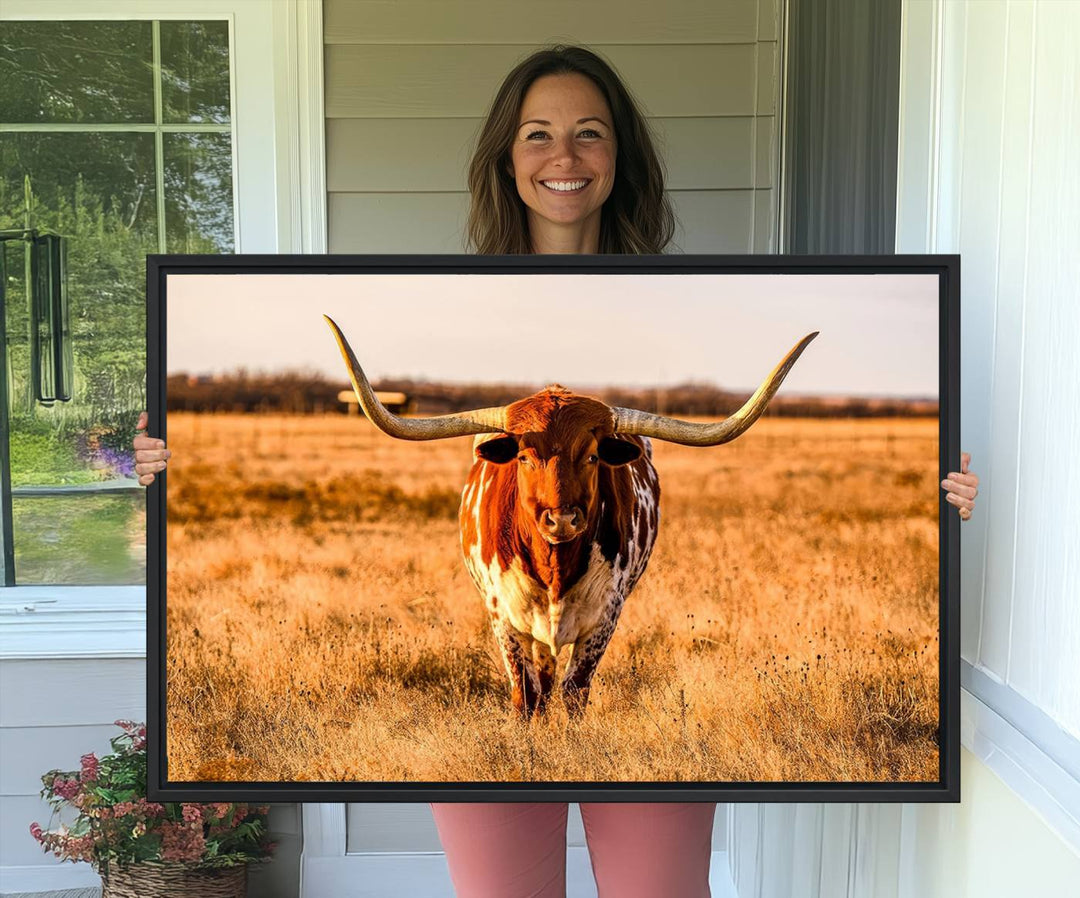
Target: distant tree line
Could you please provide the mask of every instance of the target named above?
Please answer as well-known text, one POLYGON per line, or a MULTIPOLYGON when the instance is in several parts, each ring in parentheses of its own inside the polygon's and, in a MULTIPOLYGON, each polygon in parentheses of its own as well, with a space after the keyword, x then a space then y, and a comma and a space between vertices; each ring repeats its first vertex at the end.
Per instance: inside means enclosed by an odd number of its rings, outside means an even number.
MULTIPOLYGON (((345 414, 349 407, 338 399, 339 392, 352 389, 345 381, 332 381, 315 372, 253 373, 240 368, 236 372, 210 377, 178 373, 167 378, 167 410, 172 411, 307 414, 334 412, 345 414)), ((690 383, 661 388, 601 388, 580 390, 613 406, 630 407, 673 416, 725 416, 738 409, 749 396, 707 384, 690 383)), ((408 379, 386 379, 373 382, 375 390, 402 392, 414 400, 418 414, 444 414, 468 409, 508 404, 536 392, 543 385, 527 384, 450 384, 408 379)), ((789 417, 922 417, 938 415, 937 399, 850 397, 777 396, 773 399, 766 414, 789 417)))

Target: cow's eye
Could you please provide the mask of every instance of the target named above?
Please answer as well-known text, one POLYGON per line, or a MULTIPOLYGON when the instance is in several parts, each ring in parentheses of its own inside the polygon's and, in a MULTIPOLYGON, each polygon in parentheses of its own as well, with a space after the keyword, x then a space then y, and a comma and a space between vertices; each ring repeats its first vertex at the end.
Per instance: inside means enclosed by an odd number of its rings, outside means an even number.
POLYGON ((518 455, 518 461, 524 464, 529 464, 529 458, 527 454, 523 453, 518 455))
POLYGON ((592 454, 588 456, 587 460, 589 464, 595 464, 600 460, 596 454, 592 454))

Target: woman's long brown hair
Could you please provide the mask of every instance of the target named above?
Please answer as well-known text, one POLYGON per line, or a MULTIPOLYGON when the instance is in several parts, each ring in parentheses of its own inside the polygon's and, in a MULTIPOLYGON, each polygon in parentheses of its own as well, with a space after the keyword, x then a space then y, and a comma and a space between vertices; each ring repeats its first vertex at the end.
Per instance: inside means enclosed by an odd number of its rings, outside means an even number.
POLYGON ((510 168, 510 148, 518 127, 518 116, 525 96, 532 83, 544 75, 576 73, 589 77, 603 94, 613 115, 617 146, 614 183, 609 197, 602 207, 599 252, 617 254, 650 254, 663 252, 674 234, 674 217, 664 189, 664 173, 646 121, 634 99, 610 65, 593 52, 579 46, 557 46, 535 52, 510 71, 497 93, 483 125, 467 176, 471 199, 467 234, 470 247, 479 254, 527 254, 532 252, 524 203, 520 199, 510 168))

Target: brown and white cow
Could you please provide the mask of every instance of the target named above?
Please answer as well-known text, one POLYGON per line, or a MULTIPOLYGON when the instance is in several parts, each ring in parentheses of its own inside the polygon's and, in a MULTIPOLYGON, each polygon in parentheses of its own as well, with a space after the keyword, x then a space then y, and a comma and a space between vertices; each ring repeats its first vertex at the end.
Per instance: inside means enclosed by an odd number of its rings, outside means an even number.
POLYGON ((510 405, 424 419, 399 418, 382 407, 339 327, 327 316, 344 358, 361 407, 376 426, 397 439, 428 440, 474 434, 474 464, 464 489, 460 510, 461 543, 467 569, 484 599, 510 681, 513 706, 525 717, 544 711, 555 685, 557 657, 564 646, 574 646, 560 688, 570 714, 583 712, 593 676, 612 635, 624 603, 645 570, 658 531, 660 486, 648 437, 694 446, 712 446, 735 439, 755 422, 816 332, 800 340, 740 410, 720 423, 689 423, 632 409, 615 408, 555 385, 510 405))

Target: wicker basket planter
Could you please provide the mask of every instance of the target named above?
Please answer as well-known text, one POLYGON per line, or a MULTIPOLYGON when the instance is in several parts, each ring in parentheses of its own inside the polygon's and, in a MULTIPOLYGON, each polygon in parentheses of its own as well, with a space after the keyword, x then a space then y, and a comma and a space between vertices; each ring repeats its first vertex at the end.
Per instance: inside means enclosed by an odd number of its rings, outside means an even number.
POLYGON ((162 863, 142 862, 123 869, 115 867, 102 877, 102 898, 246 898, 247 866, 243 865, 207 870, 180 863, 162 863))

